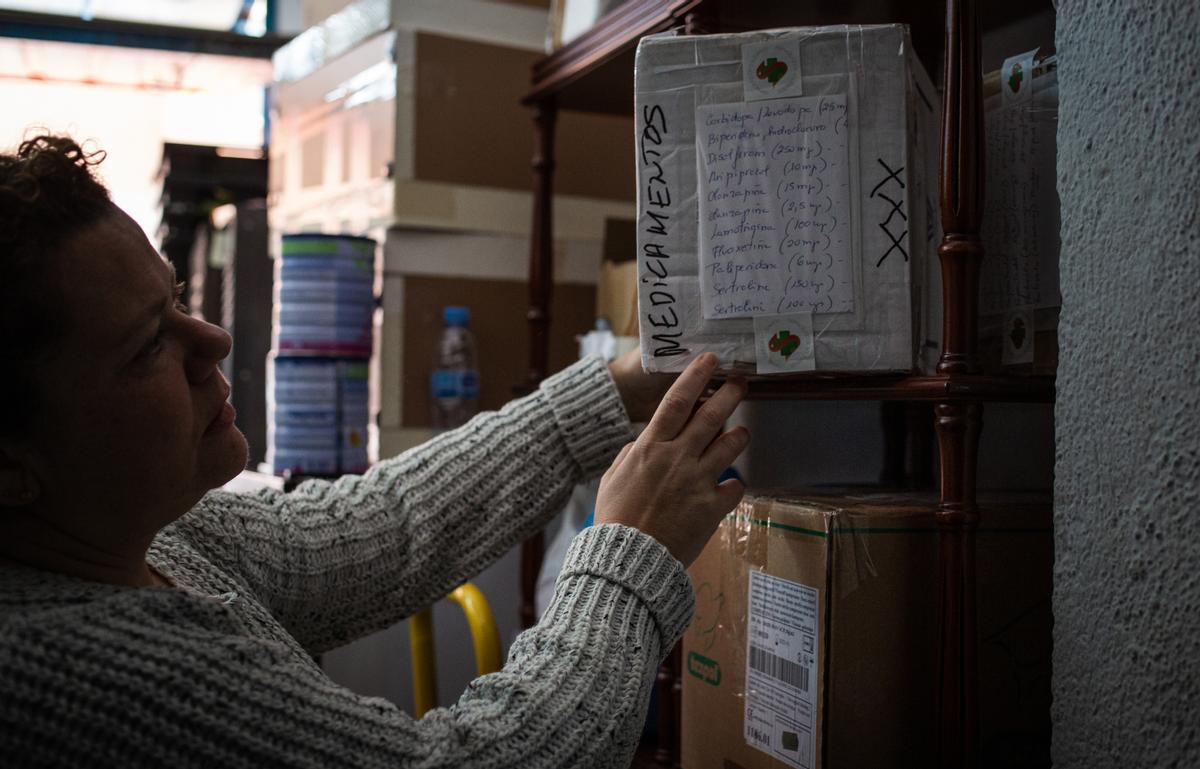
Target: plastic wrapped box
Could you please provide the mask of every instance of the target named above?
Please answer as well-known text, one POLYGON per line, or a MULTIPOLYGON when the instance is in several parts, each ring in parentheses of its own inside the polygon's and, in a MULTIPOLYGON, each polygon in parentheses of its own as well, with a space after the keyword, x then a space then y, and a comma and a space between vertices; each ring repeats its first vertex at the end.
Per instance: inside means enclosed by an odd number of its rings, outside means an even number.
POLYGON ((700 352, 715 351, 726 369, 755 372, 910 370, 917 366, 924 268, 938 241, 936 214, 938 95, 916 57, 903 24, 789 29, 730 35, 648 37, 640 43, 636 58, 635 115, 638 194, 639 320, 644 367, 651 371, 679 371, 700 352))
MULTIPOLYGON (((938 547, 937 499, 932 493, 826 489, 819 491, 751 491, 720 527, 688 571, 696 594, 695 616, 683 639, 681 759, 687 769, 797 769, 936 766, 937 599, 938 547)), ((1049 764, 1053 538, 1051 499, 1047 493, 981 494, 979 527, 976 539, 981 766, 1040 766, 1049 764)))

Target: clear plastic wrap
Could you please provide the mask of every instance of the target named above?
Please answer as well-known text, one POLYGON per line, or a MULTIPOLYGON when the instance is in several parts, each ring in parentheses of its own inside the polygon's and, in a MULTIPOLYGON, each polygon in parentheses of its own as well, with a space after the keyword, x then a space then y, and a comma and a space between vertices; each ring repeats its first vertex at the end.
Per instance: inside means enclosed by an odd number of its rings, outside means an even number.
POLYGON ((986 197, 981 231, 984 247, 980 299, 980 356, 984 369, 1012 373, 1055 374, 1058 355, 1057 330, 1061 300, 1059 277, 1060 213, 1056 181, 1058 107, 1057 58, 1054 54, 1034 62, 1030 54, 1031 76, 1023 80, 1030 90, 1027 100, 1006 99, 1003 90, 1011 90, 1012 71, 1005 79, 995 72, 985 77, 986 197), (999 92, 991 92, 992 74, 999 92))
POLYGON ((788 29, 728 35, 646 37, 638 47, 635 69, 635 120, 638 179, 639 316, 644 367, 652 371, 679 371, 701 351, 715 352, 726 369, 759 372, 798 370, 912 370, 917 362, 924 267, 936 243, 937 93, 912 51, 906 26, 880 25, 788 29), (739 192, 721 189, 720 172, 742 169, 765 174, 757 195, 772 184, 765 208, 719 204, 722 196, 739 192), (787 338, 795 355, 774 365, 762 349, 787 338), (741 112, 760 130, 755 138, 743 119, 727 133, 705 127, 738 120, 741 112), (790 109, 813 114, 787 125, 771 115, 790 109), (775 183, 789 168, 798 169, 790 186, 775 183), (850 189, 830 197, 825 181, 850 189), (743 252, 763 248, 767 263, 743 252), (786 338, 771 319, 787 320, 786 338), (827 108, 843 120, 819 119, 827 108), (748 305, 745 294, 764 301, 748 305), (712 221, 734 221, 733 228, 712 221))
MULTIPOLYGON (((979 306, 979 360, 986 373, 1050 375, 1056 371, 1058 354, 1057 329, 1061 299, 1058 273, 1060 216, 1056 184, 1056 139, 1058 116, 1057 55, 1036 59, 1030 51, 1021 80, 1028 92, 1020 100, 1004 96, 1003 89, 1011 90, 1012 68, 1023 56, 1005 60, 1010 72, 1003 80, 1000 71, 992 71, 983 77, 985 133, 985 200, 980 234, 984 249, 981 267, 979 306)), ((923 368, 932 369, 940 352, 943 313, 939 298, 942 288, 941 267, 935 258, 927 264, 925 282, 934 301, 926 302, 924 325, 927 333, 922 355, 923 368)))
MULTIPOLYGON (((936 494, 929 492, 876 492, 864 489, 823 489, 808 491, 751 491, 726 519, 689 570, 696 596, 695 616, 683 640, 682 764, 690 769, 759 769, 893 766, 900 755, 904 766, 933 766, 938 627, 937 594, 938 531, 936 494)), ((1050 597, 1053 548, 1050 495, 1024 493, 982 495, 977 542, 977 579, 981 707, 987 712, 980 740, 993 751, 1019 746, 1031 755, 1049 744, 1050 597)))

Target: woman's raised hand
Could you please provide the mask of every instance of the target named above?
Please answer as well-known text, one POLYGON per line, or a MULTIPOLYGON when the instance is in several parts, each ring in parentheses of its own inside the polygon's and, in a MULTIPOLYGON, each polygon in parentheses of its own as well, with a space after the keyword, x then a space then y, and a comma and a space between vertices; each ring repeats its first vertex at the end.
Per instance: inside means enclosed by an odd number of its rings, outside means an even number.
POLYGON ((609 371, 615 383, 630 421, 636 423, 646 423, 653 415, 660 401, 676 378, 673 374, 650 373, 645 372, 642 367, 640 349, 636 348, 609 363, 609 371))
POLYGON ((620 523, 638 529, 660 541, 685 566, 690 564, 699 554, 723 517, 740 501, 744 488, 737 479, 717 484, 717 478, 748 445, 749 433, 741 427, 722 433, 724 423, 744 396, 747 388, 743 380, 729 380, 697 410, 695 406, 717 366, 717 357, 708 352, 697 357, 669 388, 645 430, 635 442, 625 445, 601 481, 596 508, 596 523, 620 523))

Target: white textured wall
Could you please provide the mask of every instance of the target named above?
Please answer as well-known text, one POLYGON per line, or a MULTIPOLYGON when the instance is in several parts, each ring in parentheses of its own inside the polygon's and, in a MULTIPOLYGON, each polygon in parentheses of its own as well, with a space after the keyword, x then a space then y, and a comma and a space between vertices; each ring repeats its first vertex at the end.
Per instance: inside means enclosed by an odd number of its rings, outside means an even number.
POLYGON ((1061 0, 1056 41, 1061 58, 1058 182, 1062 203, 1062 350, 1056 418, 1056 540, 1053 750, 1055 767, 1200 767, 1200 377, 1200 24, 1200 5, 1194 0, 1061 0))

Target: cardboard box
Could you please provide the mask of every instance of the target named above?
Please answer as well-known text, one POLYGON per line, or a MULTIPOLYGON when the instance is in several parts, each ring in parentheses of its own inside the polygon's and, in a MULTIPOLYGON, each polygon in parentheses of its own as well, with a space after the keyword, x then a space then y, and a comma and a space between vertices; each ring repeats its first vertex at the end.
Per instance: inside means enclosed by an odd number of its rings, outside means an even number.
MULTIPOLYGON (((696 615, 683 643, 682 765, 686 769, 737 769, 926 767, 934 765, 937 622, 937 552, 936 499, 922 494, 822 493, 750 494, 724 522, 690 571, 697 598, 696 615)), ((1051 504, 1048 496, 1028 494, 985 500, 977 543, 983 765, 1014 767, 1048 762, 1049 736, 1050 594, 1052 559, 1051 504)))
MULTIPOLYGON (((443 324, 442 311, 446 305, 465 305, 472 311, 469 326, 475 336, 480 376, 480 409, 496 410, 513 398, 513 387, 527 383, 529 325, 524 313, 529 301, 528 268, 529 238, 476 233, 454 233, 391 228, 384 242, 383 310, 380 351, 380 424, 383 429, 429 428, 430 418, 428 382, 443 324)), ((593 328, 596 316, 596 280, 601 251, 599 242, 556 240, 548 354, 551 374, 577 360, 578 348, 577 336, 593 328)))
MULTIPOLYGON (((1060 208, 1056 187, 1056 135, 1058 116, 1057 56, 1036 60, 1031 53, 1007 59, 1001 69, 987 73, 983 79, 986 151, 985 202, 980 232, 984 247, 979 296, 979 361, 983 372, 1024 375, 1054 375, 1058 360, 1058 326, 1061 303, 1059 275, 1060 208), (1020 99, 1011 95, 1014 84, 1025 94, 1020 99)), ((942 312, 941 302, 929 302, 926 308, 926 326, 931 337, 925 347, 925 365, 932 368, 940 351, 942 312)), ((940 266, 934 259, 928 266, 927 282, 932 296, 940 293, 942 284, 940 266)))
POLYGON ((637 275, 636 252, 636 223, 631 219, 610 219, 606 222, 603 246, 603 255, 597 285, 597 297, 596 312, 598 318, 606 318, 615 334, 623 336, 637 336, 637 275))
POLYGON ((638 198, 639 309, 644 367, 652 371, 679 371, 701 351, 716 352, 725 368, 753 372, 912 370, 918 363, 925 267, 937 242, 936 199, 939 96, 915 55, 905 25, 880 25, 788 29, 728 35, 646 37, 638 47, 635 74, 638 198))
POLYGON ((981 278, 980 358, 985 371, 1019 374, 1054 375, 1059 357, 1057 332, 1061 299, 1059 276, 1060 208, 1056 186, 1057 129, 1059 105, 1056 55, 1035 64, 1032 56, 1010 58, 995 76, 1000 93, 990 93, 991 72, 985 77, 986 199, 981 232, 986 247, 981 278), (1015 70, 1019 73, 1023 65, 1029 69, 1019 81, 1032 92, 1024 99, 1009 100, 1015 70))
MULTIPOLYGON (((519 102, 529 87, 530 68, 540 58, 545 26, 545 9, 476 0, 413 2, 359 0, 282 46, 273 57, 275 81, 270 93, 272 228, 284 231, 361 232, 390 225, 527 235, 532 219, 532 178, 533 129, 530 109, 519 102)), ((634 171, 628 160, 633 138, 630 116, 562 113, 556 131, 555 237, 602 239, 606 218, 630 215, 634 171)))

